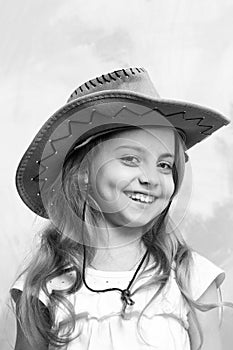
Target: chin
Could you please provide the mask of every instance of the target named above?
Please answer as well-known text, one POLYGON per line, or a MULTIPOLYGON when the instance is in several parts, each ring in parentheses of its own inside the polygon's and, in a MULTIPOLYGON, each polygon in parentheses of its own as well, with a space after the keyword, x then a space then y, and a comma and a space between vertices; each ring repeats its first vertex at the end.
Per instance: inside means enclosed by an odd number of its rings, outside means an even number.
POLYGON ((153 226, 154 220, 150 221, 151 222, 140 221, 135 220, 134 222, 131 222, 124 226, 135 228, 145 228, 145 230, 147 230, 153 226))
POLYGON ((145 215, 141 215, 139 216, 134 215, 131 217, 125 217, 122 224, 123 225, 127 227, 136 227, 134 228, 150 227, 152 226, 155 220, 154 218, 146 218, 145 215))
POLYGON ((126 218, 125 219, 125 223, 122 225, 133 228, 142 228, 146 229, 143 231, 147 231, 156 223, 162 212, 165 208, 162 209, 162 210, 158 212, 156 216, 147 216, 144 214, 143 216, 143 214, 139 216, 133 215, 129 216, 126 218))

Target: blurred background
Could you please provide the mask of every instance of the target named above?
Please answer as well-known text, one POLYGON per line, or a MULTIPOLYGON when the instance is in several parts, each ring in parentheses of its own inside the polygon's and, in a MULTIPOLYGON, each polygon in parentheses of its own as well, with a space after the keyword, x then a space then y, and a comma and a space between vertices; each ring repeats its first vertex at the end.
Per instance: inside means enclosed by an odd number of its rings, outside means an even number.
MULTIPOLYGON (((8 291, 25 257, 33 246, 36 233, 42 229, 46 221, 35 216, 21 201, 16 192, 14 181, 16 168, 24 152, 43 123, 61 106, 76 87, 86 81, 99 75, 124 67, 145 66, 162 97, 189 101, 211 107, 233 120, 233 0, 119 0, 115 1, 103 0, 94 1, 88 0, 36 0, 0 0, 0 71, 1 139, 0 156, 1 178, 0 197, 1 215, 0 256, 1 260, 0 307, 0 349, 5 350, 13 349, 15 338, 15 321, 11 310, 8 291)), ((192 185, 190 199, 178 221, 180 229, 188 242, 192 247, 224 269, 227 276, 222 288, 223 298, 233 302, 233 125, 223 128, 188 152, 191 160, 192 185)), ((233 339, 233 310, 225 308, 221 331, 224 350, 231 350, 233 339)))

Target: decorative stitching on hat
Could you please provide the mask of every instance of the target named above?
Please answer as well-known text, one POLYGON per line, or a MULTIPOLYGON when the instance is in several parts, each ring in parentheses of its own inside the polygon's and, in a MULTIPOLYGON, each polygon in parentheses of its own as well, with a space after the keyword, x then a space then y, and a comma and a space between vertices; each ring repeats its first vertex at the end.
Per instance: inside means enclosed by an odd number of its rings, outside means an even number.
MULTIPOLYGON (((111 118, 115 119, 123 110, 125 110, 138 116, 142 117, 154 110, 158 112, 165 117, 169 118, 173 116, 182 114, 182 118, 187 121, 200 120, 197 124, 198 126, 207 128, 207 130, 206 130, 199 132, 207 136, 206 131, 212 129, 212 126, 206 125, 201 125, 201 122, 205 119, 203 118, 185 118, 185 112, 179 112, 167 114, 163 113, 160 109, 156 107, 140 115, 131 110, 128 107, 124 106, 111 118)), ((57 151, 54 145, 55 142, 62 140, 71 136, 72 135, 72 131, 71 124, 88 124, 93 123, 93 122, 96 112, 97 111, 93 110, 90 116, 90 119, 84 122, 85 121, 68 121, 67 126, 68 124, 68 134, 62 137, 52 140, 51 140, 50 144, 53 149, 53 153, 48 156, 47 156, 40 161, 40 166, 43 166, 42 162, 53 156, 57 151)), ((99 117, 100 113, 102 117, 107 117, 105 118, 109 119, 109 117, 104 115, 104 114, 97 112, 99 117)), ((46 168, 44 167, 43 171, 37 176, 39 176, 45 172, 46 168)))
POLYGON ((97 83, 100 83, 102 86, 103 84, 103 83, 100 79, 99 77, 95 79, 99 82, 97 83))
MULTIPOLYGON (((185 121, 190 121, 199 120, 197 124, 195 124, 203 128, 206 128, 206 130, 200 131, 200 133, 207 136, 211 135, 212 134, 207 132, 212 129, 215 126, 205 125, 201 124, 202 121, 206 119, 203 117, 196 118, 198 117, 190 118, 186 118, 186 112, 184 111, 179 113, 175 113, 167 114, 164 113, 156 107, 153 109, 156 110, 165 117, 168 118, 174 116, 178 114, 182 114, 184 116, 182 116, 185 121)), ((150 113, 150 110, 149 112, 146 113, 150 113)))
POLYGON ((198 126, 206 128, 206 130, 200 131, 201 134, 209 136, 210 135, 212 134, 207 132, 212 129, 215 126, 205 125, 201 124, 205 118, 203 117, 196 118, 198 117, 192 118, 187 118, 184 116, 183 115, 184 120, 189 121, 199 120, 196 125, 198 125, 198 126))
POLYGON ((115 74, 117 78, 121 78, 121 74, 120 76, 118 72, 119 72, 119 70, 117 71, 112 72, 115 74))
POLYGON ((114 72, 112 73, 108 73, 109 78, 115 81, 118 80, 114 78, 111 74, 115 73, 114 72))
POLYGON ((106 78, 106 75, 102 75, 103 80, 108 83, 112 82, 106 78))
MULTIPOLYGON (((17 187, 21 190, 24 195, 24 199, 29 207, 36 213, 39 215, 43 215, 42 216, 47 218, 48 217, 46 212, 44 208, 44 207, 39 206, 28 194, 25 189, 22 183, 23 182, 19 183, 18 182, 17 187)), ((17 179, 21 179, 24 168, 23 169, 17 172, 17 179)))
POLYGON ((91 88, 90 84, 91 85, 95 88, 98 84, 104 85, 106 83, 110 83, 112 79, 115 83, 118 79, 122 79, 123 77, 124 76, 128 78, 132 75, 145 72, 146 71, 142 68, 129 68, 127 69, 123 69, 112 72, 113 73, 103 74, 102 76, 96 77, 96 78, 85 83, 78 87, 70 96, 68 100, 69 103, 75 96, 78 96, 78 91, 79 91, 84 94, 85 90, 85 89, 89 91, 91 88))
MULTIPOLYGON (((73 103, 66 106, 61 109, 61 110, 51 117, 44 129, 41 130, 38 136, 34 141, 34 143, 32 147, 31 146, 31 151, 28 151, 29 156, 34 150, 37 146, 38 142, 40 142, 43 137, 45 132, 61 117, 66 113, 63 112, 67 112, 74 108, 82 105, 82 104, 94 101, 96 101, 100 98, 98 96, 89 98, 88 97, 84 100, 80 101, 74 101, 73 103)), ((125 95, 123 94, 109 94, 109 92, 107 98, 128 98, 129 100, 133 100, 133 98, 126 93, 125 95)), ((142 98, 137 97, 138 102, 143 101, 145 100, 142 98)), ((203 127, 211 127, 208 125, 200 125, 203 127)), ((199 118, 189 118, 189 119, 190 120, 197 119, 201 119, 199 118)), ((161 110, 159 111, 163 114, 162 115, 166 116, 161 110)), ((184 119, 185 120, 189 120, 188 119, 183 117, 184 119)), ((158 110, 157 106, 154 108, 158 110)), ((183 113, 185 112, 181 112, 179 113, 183 113)), ((163 104, 162 102, 161 105, 163 104)), ((216 117, 217 119, 217 114, 216 117)))
POLYGON ((136 74, 133 69, 134 68, 130 68, 131 73, 134 75, 136 74))
MULTIPOLYGON (((110 119, 109 116, 104 115, 104 114, 99 112, 94 109, 93 109, 90 115, 90 119, 86 121, 80 121, 68 120, 67 122, 68 130, 68 134, 62 137, 52 140, 50 140, 50 144, 54 152, 45 157, 40 160, 40 166, 44 166, 41 163, 51 157, 58 152, 54 144, 55 143, 58 141, 63 140, 71 136, 72 134, 72 124, 92 124, 95 117, 97 115, 98 118, 100 115, 108 120, 110 119)), ((125 110, 131 113, 135 114, 135 116, 139 116, 138 114, 128 108, 129 107, 124 106, 111 118, 115 118, 124 110, 125 110)), ((44 168, 43 171, 38 175, 40 175, 44 172, 44 168)), ((139 115, 142 116, 145 114, 143 114, 139 115)), ((147 114, 148 112, 144 113, 147 114)))
MULTIPOLYGON (((37 175, 36 176, 31 178, 31 182, 32 181, 36 182, 40 184, 40 192, 42 191, 44 187, 47 180, 47 178, 41 178, 41 176, 47 169, 47 167, 40 163, 46 159, 44 159, 37 163, 41 166, 39 167, 42 167, 43 168, 41 172, 37 175), (42 182, 42 186, 41 184, 42 182)), ((55 153, 57 152, 53 153, 53 156, 55 153)), ((36 194, 38 195, 41 193, 36 194)), ((47 158, 49 158, 48 156, 47 158)))
MULTIPOLYGON (((58 141, 65 139, 71 136, 72 134, 72 124, 92 124, 97 113, 97 117, 101 116, 105 118, 109 119, 109 116, 105 116, 104 114, 99 112, 94 109, 93 110, 90 116, 90 119, 84 122, 85 121, 72 121, 68 120, 67 127, 68 125, 68 134, 64 136, 50 141, 50 144, 53 150, 53 153, 41 159, 40 164, 41 167, 42 165, 44 169, 35 177, 35 181, 43 182, 43 187, 44 185, 46 180, 42 179, 38 180, 37 178, 46 171, 46 167, 44 166, 43 166, 42 162, 53 156, 58 152, 54 144, 58 141)), ((145 116, 153 111, 153 110, 156 111, 162 115, 166 117, 171 117, 171 116, 183 114, 185 112, 181 112, 173 113, 167 115, 160 111, 157 107, 146 112, 142 114, 139 114, 133 111, 129 108, 125 106, 124 106, 118 110, 112 118, 115 119, 123 110, 131 113, 138 117, 138 116, 142 117, 145 116)), ((43 189, 42 187, 41 190, 43 189)))
MULTIPOLYGON (((92 124, 93 122, 93 120, 96 114, 98 114, 98 117, 101 113, 101 116, 107 118, 109 121, 109 117, 102 114, 103 113, 96 112, 96 110, 94 108, 90 116, 90 120, 86 121, 87 122, 82 121, 78 121, 68 120, 67 122, 68 130, 68 134, 66 135, 53 140, 50 140, 49 142, 51 146, 53 153, 52 153, 38 161, 37 162, 38 165, 43 167, 42 171, 37 175, 30 180, 38 182, 43 182, 44 179, 39 179, 40 175, 42 175, 46 170, 48 168, 41 163, 53 156, 58 152, 54 144, 58 141, 60 141, 72 136, 72 123, 73 125, 78 124, 92 124)), ((41 191, 43 189, 41 186, 41 191)), ((44 182, 43 184, 42 186, 44 186, 44 182)), ((120 109, 123 110, 123 109, 124 108, 120 109)), ((135 115, 137 115, 136 112, 135 115)))
MULTIPOLYGON (((40 131, 40 133, 36 139, 34 140, 34 144, 31 148, 31 151, 28 152, 29 156, 33 152, 37 145, 41 140, 43 137, 45 132, 50 128, 52 124, 62 116, 66 113, 63 112, 67 112, 73 108, 80 106, 85 103, 98 100, 100 98, 97 96, 95 97, 87 98, 81 102, 80 101, 76 101, 72 104, 66 105, 68 106, 63 107, 61 111, 57 113, 53 116, 51 118, 47 123, 46 127, 40 131)), ((131 97, 127 94, 125 94, 125 96, 121 94, 108 94, 109 98, 113 97, 114 98, 124 98, 124 97, 128 98, 131 97)), ((196 119, 200 120, 200 118, 185 118, 183 115, 184 120, 189 120, 191 121, 196 119)), ((197 126, 205 127, 212 128, 212 126, 206 125, 199 125, 197 126)), ((160 109, 160 112, 163 116, 168 116, 164 114, 160 109)), ((137 97, 137 100, 140 101, 141 99, 137 97)), ((155 108, 157 110, 159 110, 156 106, 155 108)), ((185 112, 181 112, 179 113, 183 113, 185 112)), ((173 114, 168 115, 170 116, 173 114)))
POLYGON ((94 87, 96 87, 96 83, 95 85, 94 82, 91 80, 89 80, 90 84, 94 87))
POLYGON ((89 91, 90 89, 90 88, 87 83, 86 81, 85 86, 89 91))
POLYGON ((125 69, 122 69, 123 72, 126 77, 129 77, 130 76, 126 71, 125 69))

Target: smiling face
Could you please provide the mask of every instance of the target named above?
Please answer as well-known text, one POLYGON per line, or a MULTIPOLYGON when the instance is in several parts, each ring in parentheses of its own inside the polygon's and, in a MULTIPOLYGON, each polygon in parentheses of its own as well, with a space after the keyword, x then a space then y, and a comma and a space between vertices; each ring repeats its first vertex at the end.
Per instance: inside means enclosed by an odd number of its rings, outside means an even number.
POLYGON ((104 215, 107 225, 114 227, 124 226, 135 227, 142 227, 148 224, 160 214, 167 206, 175 188, 172 169, 174 164, 175 150, 175 140, 174 131, 168 128, 150 127, 142 129, 129 130, 117 133, 114 137, 97 145, 94 151, 94 155, 91 161, 89 173, 90 194, 104 215))

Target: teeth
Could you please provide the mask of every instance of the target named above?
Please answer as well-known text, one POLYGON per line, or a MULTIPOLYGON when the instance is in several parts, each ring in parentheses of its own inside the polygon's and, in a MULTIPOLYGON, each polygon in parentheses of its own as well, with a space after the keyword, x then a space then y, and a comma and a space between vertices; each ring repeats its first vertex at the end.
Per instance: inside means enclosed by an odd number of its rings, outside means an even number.
POLYGON ((135 194, 136 193, 126 193, 128 197, 135 200, 135 199, 141 202, 150 203, 152 203, 154 200, 154 196, 150 196, 139 193, 135 194))

